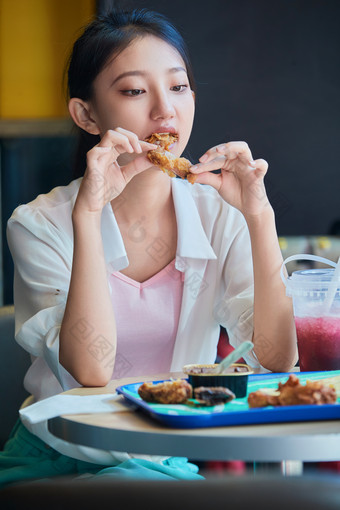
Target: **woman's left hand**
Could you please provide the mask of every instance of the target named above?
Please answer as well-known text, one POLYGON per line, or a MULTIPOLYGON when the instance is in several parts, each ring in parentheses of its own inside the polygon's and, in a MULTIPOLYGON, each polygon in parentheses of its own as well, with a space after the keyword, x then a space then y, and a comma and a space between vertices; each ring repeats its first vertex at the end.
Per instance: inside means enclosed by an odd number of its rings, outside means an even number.
POLYGON ((262 159, 258 159, 254 161, 250 150, 248 146, 245 142, 228 142, 230 143, 221 144, 211 148, 199 159, 200 163, 189 169, 197 175, 196 182, 203 184, 208 184, 214 187, 225 201, 239 210, 246 216, 254 216, 262 213, 265 207, 268 207, 269 203, 264 184, 264 177, 268 168, 268 163, 262 159), (218 170, 221 169, 221 174, 216 174, 212 173, 213 170, 218 170))

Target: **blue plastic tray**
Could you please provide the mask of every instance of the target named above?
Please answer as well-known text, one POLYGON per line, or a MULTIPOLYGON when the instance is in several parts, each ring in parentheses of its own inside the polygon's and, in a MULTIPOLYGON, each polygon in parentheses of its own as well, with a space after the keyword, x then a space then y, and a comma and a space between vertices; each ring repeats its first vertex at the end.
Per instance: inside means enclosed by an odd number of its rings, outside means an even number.
MULTIPOLYGON (((178 428, 193 428, 223 426, 243 425, 265 423, 330 420, 340 419, 340 397, 336 404, 314 405, 306 405, 275 407, 255 408, 250 409, 247 402, 247 397, 236 399, 226 404, 209 407, 193 407, 189 405, 169 405, 149 403, 142 400, 138 394, 138 389, 142 382, 117 387, 116 391, 125 397, 127 401, 135 405, 149 416, 167 426, 178 428)), ((249 376, 248 389, 248 394, 261 388, 277 388, 279 382, 284 383, 290 374, 281 374, 257 374, 249 376)), ((340 375, 340 370, 336 371, 295 373, 303 385, 308 380, 314 380, 332 377, 340 375)), ((152 381, 155 383, 163 381, 152 381)))

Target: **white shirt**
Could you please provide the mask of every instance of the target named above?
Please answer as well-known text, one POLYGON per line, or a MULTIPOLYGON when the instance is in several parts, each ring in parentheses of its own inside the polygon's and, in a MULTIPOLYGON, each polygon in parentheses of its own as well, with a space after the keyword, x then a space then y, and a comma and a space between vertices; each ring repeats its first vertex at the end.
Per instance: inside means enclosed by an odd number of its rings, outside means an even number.
MULTIPOLYGON (((243 341, 251 339, 253 331, 253 275, 251 249, 248 229, 241 213, 222 200, 214 188, 172 178, 172 190, 177 222, 178 239, 175 265, 178 270, 184 273, 184 282, 182 304, 170 371, 181 371, 183 365, 191 363, 214 363, 221 325, 227 329, 230 343, 235 347, 243 341)), ((36 401, 78 386, 77 381, 59 364, 59 333, 67 298, 71 274, 73 251, 73 232, 71 214, 81 180, 77 179, 66 186, 56 188, 46 195, 39 195, 34 201, 18 207, 8 221, 7 236, 14 263, 14 301, 16 316, 16 340, 32 356, 32 364, 25 377, 24 386, 34 397, 36 401)), ((120 271, 129 265, 122 237, 110 204, 103 209, 101 224, 103 243, 108 275, 114 271, 120 271)), ((66 455, 84 460, 110 465, 128 458, 128 454, 102 451, 70 444, 57 438, 48 432, 46 424, 33 425, 31 431, 55 449, 66 455)), ((150 256, 158 257, 162 249, 166 249, 160 237, 147 247, 150 256)), ((254 354, 250 353, 245 357, 250 366, 260 366, 254 354)))

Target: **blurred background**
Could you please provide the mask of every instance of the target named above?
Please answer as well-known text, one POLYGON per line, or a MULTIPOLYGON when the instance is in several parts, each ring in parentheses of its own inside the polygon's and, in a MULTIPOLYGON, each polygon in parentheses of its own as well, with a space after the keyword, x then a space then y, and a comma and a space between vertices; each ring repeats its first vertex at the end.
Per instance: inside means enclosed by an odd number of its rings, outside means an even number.
POLYGON ((315 253, 337 260, 340 254, 340 220, 339 181, 340 163, 337 152, 340 142, 340 0, 147 0, 143 1, 85 0, 0 0, 0 149, 1 199, 0 304, 9 304, 13 301, 12 290, 13 268, 5 237, 6 223, 15 207, 56 186, 66 184, 72 179, 72 165, 76 141, 68 115, 63 83, 64 69, 72 44, 85 24, 98 12, 104 12, 112 6, 155 9, 169 17, 179 29, 188 43, 197 81, 197 110, 193 133, 185 155, 194 162, 210 146, 229 140, 245 140, 251 147, 254 158, 262 157, 270 163, 266 184, 276 216, 281 248, 285 256, 295 253, 315 253))

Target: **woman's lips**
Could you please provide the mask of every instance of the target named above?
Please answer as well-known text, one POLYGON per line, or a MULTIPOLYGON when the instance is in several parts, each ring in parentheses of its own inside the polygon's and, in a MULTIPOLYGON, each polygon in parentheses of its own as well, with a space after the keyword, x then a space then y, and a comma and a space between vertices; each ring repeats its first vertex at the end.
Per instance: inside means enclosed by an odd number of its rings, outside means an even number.
POLYGON ((169 127, 162 126, 164 127, 157 128, 152 131, 145 139, 149 137, 153 134, 156 133, 161 134, 165 134, 169 133, 170 134, 177 135, 178 137, 178 133, 174 127, 168 126, 169 127))
POLYGON ((164 149, 169 150, 173 148, 176 144, 178 141, 178 135, 176 131, 171 131, 173 132, 160 130, 158 131, 153 131, 149 136, 145 138, 145 141, 152 143, 161 147, 164 149))

